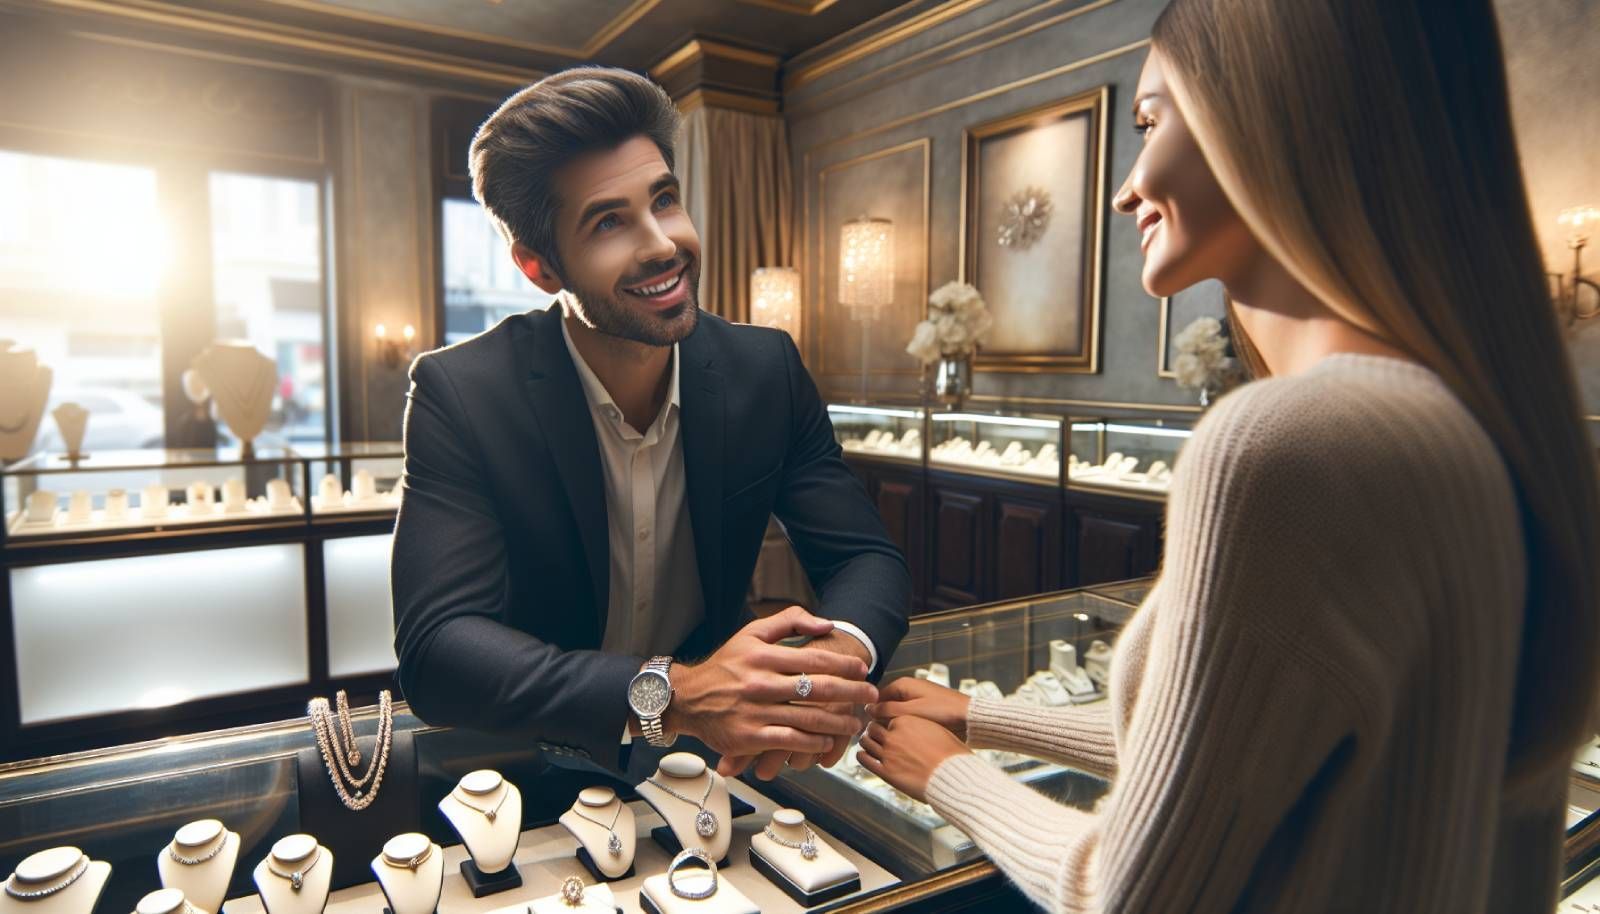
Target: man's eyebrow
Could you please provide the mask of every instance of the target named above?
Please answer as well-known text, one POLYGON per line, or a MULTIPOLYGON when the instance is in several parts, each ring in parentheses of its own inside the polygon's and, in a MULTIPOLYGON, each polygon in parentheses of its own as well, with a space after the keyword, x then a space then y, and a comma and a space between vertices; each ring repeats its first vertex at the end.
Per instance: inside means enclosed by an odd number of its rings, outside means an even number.
MULTIPOLYGON (((580 229, 593 218, 611 210, 625 208, 629 202, 623 198, 606 198, 590 202, 581 213, 577 225, 580 229)), ((652 197, 667 189, 678 189, 680 184, 679 179, 670 172, 657 178, 650 186, 649 193, 652 197)))

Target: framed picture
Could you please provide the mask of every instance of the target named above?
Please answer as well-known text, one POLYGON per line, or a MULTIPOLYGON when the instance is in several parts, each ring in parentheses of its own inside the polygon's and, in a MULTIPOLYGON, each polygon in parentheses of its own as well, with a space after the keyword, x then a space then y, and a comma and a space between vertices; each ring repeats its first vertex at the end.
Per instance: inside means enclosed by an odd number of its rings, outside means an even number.
POLYGON ((859 375, 864 367, 869 375, 920 376, 921 365, 904 350, 915 326, 927 311, 929 265, 930 139, 923 138, 827 165, 817 175, 818 212, 813 235, 807 243, 816 256, 807 256, 808 278, 817 305, 816 336, 820 375, 859 375), (863 327, 839 301, 840 242, 843 224, 864 216, 893 222, 894 276, 892 304, 880 313, 863 340, 863 327))
POLYGON ((1196 319, 1210 316, 1226 323, 1227 305, 1225 289, 1218 280, 1206 280, 1181 292, 1177 295, 1161 298, 1158 344, 1157 342, 1157 376, 1164 378, 1177 378, 1174 366, 1177 355, 1175 337, 1196 319))
POLYGON ((1109 87, 1103 87, 965 130, 963 152, 961 279, 977 287, 994 314, 994 325, 976 359, 978 369, 1097 373, 1102 302, 1103 228, 1106 216, 1106 164, 1109 87))

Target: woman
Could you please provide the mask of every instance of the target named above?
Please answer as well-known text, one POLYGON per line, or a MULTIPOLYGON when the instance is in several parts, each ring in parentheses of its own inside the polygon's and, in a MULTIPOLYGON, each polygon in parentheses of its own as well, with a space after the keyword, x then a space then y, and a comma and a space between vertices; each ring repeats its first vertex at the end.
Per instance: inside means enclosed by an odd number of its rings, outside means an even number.
POLYGON ((1151 595, 1120 637, 1108 703, 1042 709, 966 697, 920 680, 899 680, 884 688, 858 757, 865 767, 934 808, 967 834, 1036 902, 1052 911, 1550 911, 1558 884, 1567 762, 1588 729, 1596 654, 1596 481, 1568 361, 1549 305, 1514 144, 1491 0, 1459 0, 1446 13, 1421 0, 1174 0, 1157 21, 1134 109, 1144 146, 1114 205, 1139 223, 1148 292, 1167 296, 1210 276, 1225 283, 1241 352, 1259 379, 1224 397, 1196 427, 1170 490, 1165 566, 1151 595), (1093 815, 1048 802, 973 755, 968 746, 1019 750, 1115 777, 1113 789, 1093 815))

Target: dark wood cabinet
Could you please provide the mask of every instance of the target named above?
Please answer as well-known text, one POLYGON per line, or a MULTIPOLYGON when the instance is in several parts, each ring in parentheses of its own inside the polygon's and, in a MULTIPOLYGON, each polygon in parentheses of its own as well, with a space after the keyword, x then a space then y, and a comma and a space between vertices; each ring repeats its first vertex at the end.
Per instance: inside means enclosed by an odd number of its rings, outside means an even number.
POLYGON ((1058 493, 1051 493, 1041 499, 1011 494, 996 495, 994 506, 995 549, 993 584, 994 600, 1018 597, 1061 589, 1063 564, 1061 500, 1058 493))
POLYGON ((1068 565, 1071 572, 1064 586, 1075 587, 1130 579, 1156 573, 1161 558, 1164 503, 1108 494, 1068 491, 1066 513, 1068 565))
POLYGON ((934 610, 975 604, 987 601, 989 527, 987 506, 982 493, 934 481, 930 488, 932 527, 931 533, 932 543, 931 579, 927 602, 927 609, 934 610))

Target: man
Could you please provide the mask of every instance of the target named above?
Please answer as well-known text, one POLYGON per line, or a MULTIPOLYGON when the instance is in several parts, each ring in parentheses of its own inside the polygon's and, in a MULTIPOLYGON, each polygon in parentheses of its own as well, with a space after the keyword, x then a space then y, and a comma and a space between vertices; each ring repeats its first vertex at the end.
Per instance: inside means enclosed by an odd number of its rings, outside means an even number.
POLYGON ((759 776, 770 778, 785 764, 834 763, 859 727, 851 708, 876 699, 870 681, 906 631, 909 573, 862 488, 842 461, 824 406, 787 333, 733 324, 700 312, 696 296, 701 250, 672 173, 678 116, 668 96, 645 78, 619 69, 579 68, 554 75, 512 96, 478 131, 469 153, 476 197, 502 229, 518 267, 537 287, 558 295, 558 306, 509 318, 480 336, 415 360, 406 421, 405 485, 391 562, 400 686, 415 712, 429 722, 528 735, 548 748, 623 769, 625 733, 664 747, 678 734, 695 737, 723 756, 718 769, 729 775, 755 762, 759 776), (777 515, 818 592, 817 616, 796 607, 753 622, 743 602, 768 518, 777 515), (803 647, 776 643, 796 635, 811 638, 803 647))

